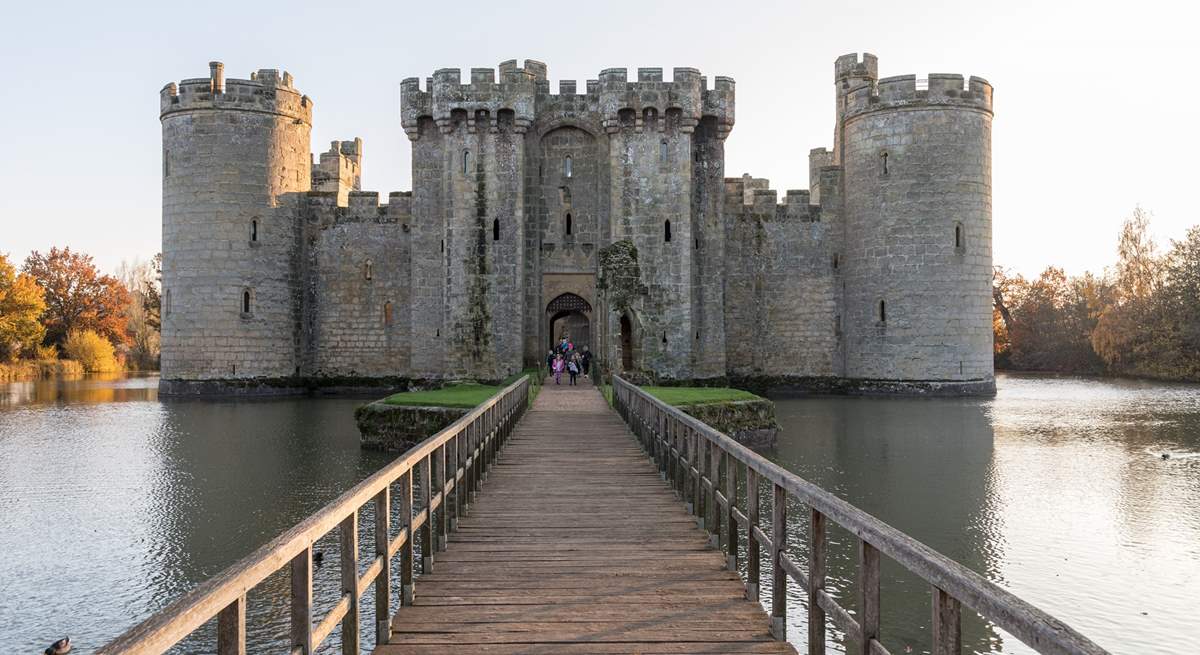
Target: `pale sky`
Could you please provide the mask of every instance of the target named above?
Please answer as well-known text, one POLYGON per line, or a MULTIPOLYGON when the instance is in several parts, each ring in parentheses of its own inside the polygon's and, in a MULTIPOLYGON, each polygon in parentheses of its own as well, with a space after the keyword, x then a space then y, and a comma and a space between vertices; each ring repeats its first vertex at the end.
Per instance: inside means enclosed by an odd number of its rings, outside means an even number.
POLYGON ((122 259, 147 258, 161 249, 159 89, 167 82, 206 76, 208 60, 222 60, 228 77, 246 78, 257 68, 285 68, 314 103, 313 150, 320 153, 332 139, 365 139, 364 190, 410 190, 410 146, 399 124, 399 80, 445 67, 493 67, 503 60, 532 58, 547 62, 553 89, 561 79, 587 80, 610 68, 660 67, 693 66, 710 78, 724 74, 737 80, 736 125, 726 144, 726 175, 767 177, 778 190, 807 187, 807 152, 830 144, 833 130, 833 60, 843 53, 868 51, 880 56, 880 76, 930 72, 978 75, 994 83, 994 251, 996 263, 1030 275, 1053 263, 1072 273, 1100 269, 1114 261, 1118 227, 1138 203, 1154 213, 1153 232, 1164 245, 1200 220, 1191 200, 1200 166, 1200 97, 1191 59, 1198 17, 1187 3, 1150 0, 1109 5, 1093 2, 905 2, 571 2, 287 2, 272 6, 251 1, 161 2, 29 2, 5 7, 0 59, 8 72, 0 102, 0 176, 8 185, 0 197, 0 250, 20 261, 32 250, 63 244, 93 254, 101 267, 111 271, 122 259))

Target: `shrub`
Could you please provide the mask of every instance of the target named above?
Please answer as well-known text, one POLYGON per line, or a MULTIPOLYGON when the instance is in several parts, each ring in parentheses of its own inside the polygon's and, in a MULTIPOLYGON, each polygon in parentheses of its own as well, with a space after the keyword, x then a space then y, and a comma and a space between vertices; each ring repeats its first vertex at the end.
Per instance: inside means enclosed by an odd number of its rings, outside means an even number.
POLYGON ((34 348, 34 359, 46 361, 53 361, 58 360, 59 355, 57 348, 52 345, 45 346, 39 345, 34 348))
POLYGON ((63 346, 64 353, 70 359, 78 361, 87 372, 107 372, 120 370, 120 364, 117 359, 113 345, 103 337, 91 330, 69 332, 63 346))

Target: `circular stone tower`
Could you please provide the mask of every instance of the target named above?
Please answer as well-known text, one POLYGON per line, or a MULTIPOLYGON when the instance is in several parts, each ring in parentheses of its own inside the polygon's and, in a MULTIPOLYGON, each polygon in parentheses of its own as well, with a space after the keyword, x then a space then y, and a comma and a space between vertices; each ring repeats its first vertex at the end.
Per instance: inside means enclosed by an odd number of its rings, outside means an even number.
POLYGON ((168 84, 161 92, 161 120, 163 131, 163 245, 162 390, 185 391, 196 381, 290 377, 297 373, 299 332, 300 197, 311 187, 311 101, 293 88, 290 74, 261 69, 248 80, 224 79, 222 63, 211 62, 209 77, 168 84))
POLYGON ((844 178, 844 290, 845 376, 884 384, 884 388, 899 381, 932 391, 980 393, 994 389, 992 350, 991 155, 992 86, 984 80, 973 76, 965 86, 961 75, 930 75, 926 84, 909 75, 876 80, 874 56, 847 55, 834 64, 839 99, 837 140, 844 178))

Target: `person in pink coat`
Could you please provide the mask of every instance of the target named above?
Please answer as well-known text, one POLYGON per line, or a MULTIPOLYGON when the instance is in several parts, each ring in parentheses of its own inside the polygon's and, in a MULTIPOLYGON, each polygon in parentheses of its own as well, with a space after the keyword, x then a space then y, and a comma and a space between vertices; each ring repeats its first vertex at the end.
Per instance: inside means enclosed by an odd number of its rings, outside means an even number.
POLYGON ((565 367, 565 361, 561 352, 555 359, 552 367, 556 385, 560 384, 562 373, 565 367))

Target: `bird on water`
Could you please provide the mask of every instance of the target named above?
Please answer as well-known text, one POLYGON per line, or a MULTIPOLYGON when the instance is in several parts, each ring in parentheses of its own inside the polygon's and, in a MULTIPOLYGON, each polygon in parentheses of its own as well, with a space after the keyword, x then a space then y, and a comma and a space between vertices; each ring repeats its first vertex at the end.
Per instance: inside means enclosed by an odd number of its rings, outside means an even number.
POLYGON ((45 649, 44 654, 47 655, 65 655, 72 650, 70 636, 61 639, 55 642, 45 649))

